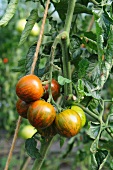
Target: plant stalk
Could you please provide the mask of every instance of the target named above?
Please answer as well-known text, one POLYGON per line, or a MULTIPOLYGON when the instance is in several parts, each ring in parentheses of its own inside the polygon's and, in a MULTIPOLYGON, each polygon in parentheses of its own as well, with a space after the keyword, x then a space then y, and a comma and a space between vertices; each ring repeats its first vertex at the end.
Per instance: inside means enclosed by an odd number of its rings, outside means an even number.
POLYGON ((40 152, 42 156, 42 159, 36 159, 33 166, 32 170, 40 170, 41 167, 44 161, 47 154, 48 150, 52 143, 53 138, 48 138, 50 139, 46 139, 46 142, 44 146, 42 143, 41 147, 40 152))
POLYGON ((72 1, 68 0, 68 8, 66 18, 64 27, 64 31, 68 32, 69 35, 70 31, 73 15, 75 6, 76 0, 70 0, 72 1))
MULTIPOLYGON (((64 27, 64 31, 61 38, 62 51, 63 65, 63 69, 64 77, 71 80, 71 65, 70 61, 69 48, 69 42, 70 44, 69 35, 71 27, 72 20, 75 6, 76 0, 72 0, 70 1, 72 2, 68 1, 68 8, 66 18, 64 27)), ((64 87, 64 92, 67 97, 68 94, 72 94, 72 83, 68 84, 70 85, 65 84, 64 87)))

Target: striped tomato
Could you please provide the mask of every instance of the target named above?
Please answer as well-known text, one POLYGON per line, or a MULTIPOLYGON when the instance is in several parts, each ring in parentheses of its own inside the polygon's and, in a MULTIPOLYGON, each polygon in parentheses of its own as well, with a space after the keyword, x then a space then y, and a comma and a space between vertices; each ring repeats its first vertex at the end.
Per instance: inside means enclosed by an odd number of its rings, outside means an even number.
MULTIPOLYGON (((60 95, 60 86, 58 82, 54 79, 52 79, 51 86, 52 95, 54 100, 56 101, 57 99, 60 95)), ((47 102, 47 100, 49 96, 48 90, 49 88, 49 84, 46 84, 44 87, 45 93, 44 91, 43 100, 44 98, 47 102)))
POLYGON ((65 110, 57 115, 55 119, 55 125, 58 133, 63 136, 66 137, 70 137, 74 136, 80 131, 81 127, 81 119, 77 112, 73 110, 69 109, 65 110))
POLYGON ((53 125, 51 125, 48 127, 44 129, 37 129, 38 132, 41 136, 46 137, 52 137, 56 135, 57 133, 56 129, 54 125, 54 121, 52 124, 53 125))
POLYGON ((16 104, 16 107, 18 114, 24 118, 27 118, 27 113, 29 106, 29 104, 25 102, 20 99, 19 98, 16 104))
POLYGON ((49 103, 42 100, 38 100, 30 104, 28 111, 28 112, 27 116, 29 121, 31 125, 38 129, 38 128, 41 129, 47 128, 47 127, 51 125, 55 118, 56 114, 54 107, 49 103))
POLYGON ((37 100, 41 98, 44 92, 44 91, 41 81, 37 76, 33 75, 27 75, 23 77, 18 81, 18 82, 16 86, 16 93, 18 97, 22 100, 26 102, 31 102, 37 100))

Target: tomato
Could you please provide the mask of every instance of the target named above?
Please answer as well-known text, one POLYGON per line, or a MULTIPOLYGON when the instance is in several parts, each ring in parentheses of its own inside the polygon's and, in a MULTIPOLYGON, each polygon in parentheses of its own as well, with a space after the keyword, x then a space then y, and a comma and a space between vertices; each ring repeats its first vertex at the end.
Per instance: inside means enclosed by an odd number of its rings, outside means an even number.
POLYGON ((8 58, 3 58, 3 62, 4 64, 8 63, 8 58))
POLYGON ((67 109, 63 111, 56 116, 55 121, 55 126, 57 130, 57 132, 61 135, 65 137, 71 137, 77 135, 81 128, 81 119, 77 112, 73 110, 69 109, 67 109))
POLYGON ((56 114, 54 107, 49 103, 46 102, 42 100, 38 100, 30 104, 28 111, 28 112, 27 116, 29 121, 31 125, 37 128, 42 129, 46 128, 51 125, 55 118, 56 114))
MULTIPOLYGON (((54 79, 52 79, 51 86, 52 95, 54 100, 56 101, 60 94, 60 86, 56 80, 54 79)), ((45 98, 46 102, 49 96, 48 90, 49 86, 49 84, 46 84, 44 87, 45 91, 43 97, 44 100, 45 98)))
POLYGON ((29 106, 29 104, 24 101, 23 101, 20 99, 19 98, 16 104, 16 107, 18 114, 24 118, 27 118, 27 113, 29 106))
POLYGON ((86 116, 84 112, 80 107, 76 106, 71 106, 71 109, 77 112, 81 118, 82 123, 82 127, 85 125, 86 121, 86 116))
POLYGON ((33 126, 29 125, 25 125, 19 132, 19 136, 23 138, 23 139, 27 139, 32 137, 37 131, 33 126))
POLYGON ((18 82, 16 86, 16 93, 18 97, 22 100, 26 102, 31 102, 37 100, 41 98, 44 92, 44 91, 41 81, 37 76, 33 75, 27 75, 23 77, 18 81, 18 82))
POLYGON ((41 136, 46 137, 52 137, 56 135, 57 133, 56 129, 55 128, 54 123, 51 123, 53 124, 48 127, 44 129, 37 129, 38 132, 41 136))
MULTIPOLYGON (((24 29, 27 22, 26 23, 26 19, 23 18, 23 19, 18 20, 17 25, 16 23, 16 27, 17 31, 22 32, 24 29)), ((35 23, 32 29, 30 34, 34 36, 35 36, 39 35, 40 29, 40 28, 37 23, 35 23)))

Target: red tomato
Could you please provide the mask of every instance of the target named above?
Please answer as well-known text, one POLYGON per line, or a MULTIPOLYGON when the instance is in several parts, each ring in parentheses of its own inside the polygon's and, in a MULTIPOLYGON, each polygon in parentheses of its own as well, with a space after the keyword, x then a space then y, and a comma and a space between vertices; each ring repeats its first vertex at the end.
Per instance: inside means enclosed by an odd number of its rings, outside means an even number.
MULTIPOLYGON (((60 86, 56 80, 54 79, 52 79, 51 88, 53 99, 56 101, 60 94, 60 86)), ((45 91, 43 97, 44 100, 45 98, 46 102, 49 96, 48 90, 49 86, 49 84, 46 84, 44 87, 45 91)))
POLYGON ((29 106, 29 104, 25 102, 20 99, 19 98, 16 104, 16 107, 18 114, 24 118, 27 118, 27 113, 29 106))
POLYGON ((33 75, 27 75, 23 77, 18 81, 18 82, 16 86, 16 93, 18 97, 22 100, 26 102, 31 102, 37 100, 41 98, 44 92, 44 91, 41 81, 37 76, 33 75))
POLYGON ((4 64, 8 63, 8 58, 3 58, 3 62, 4 64))
POLYGON ((66 110, 65 110, 57 115, 55 119, 55 126, 57 130, 57 132, 61 135, 65 137, 71 137, 77 135, 81 128, 81 119, 77 112, 73 110, 69 109, 68 109, 66 110))
POLYGON ((28 111, 28 112, 27 116, 29 121, 31 125, 38 129, 39 127, 39 129, 43 129, 49 127, 53 122, 55 118, 56 114, 54 107, 49 103, 46 102, 42 100, 38 100, 30 104, 28 111))

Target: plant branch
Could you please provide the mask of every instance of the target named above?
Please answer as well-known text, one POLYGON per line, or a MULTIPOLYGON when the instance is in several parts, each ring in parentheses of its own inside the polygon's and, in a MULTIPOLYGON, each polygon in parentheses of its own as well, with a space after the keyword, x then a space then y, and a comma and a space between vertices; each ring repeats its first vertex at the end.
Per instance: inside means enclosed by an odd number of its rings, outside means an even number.
POLYGON ((41 29, 39 36, 38 42, 37 43, 36 50, 34 56, 33 62, 31 68, 31 74, 34 74, 34 71, 38 57, 39 51, 41 45, 42 39, 44 33, 44 29, 45 23, 47 17, 48 9, 50 1, 51 0, 47 0, 46 6, 45 9, 43 18, 41 27, 40 31, 41 29))
POLYGON ((20 115, 19 118, 18 118, 16 127, 13 139, 12 143, 8 156, 5 168, 4 169, 4 170, 8 170, 11 159, 12 155, 15 145, 18 133, 20 125, 22 118, 20 115))
MULTIPOLYGON (((64 77, 70 79, 71 81, 71 66, 69 56, 69 36, 67 32, 65 30, 62 34, 61 39, 62 55, 63 60, 62 58, 63 62, 63 71, 64 77)), ((72 94, 72 83, 68 84, 70 85, 65 84, 64 87, 66 97, 68 94, 72 94)))
POLYGON ((71 0, 71 3, 70 0, 68 0, 68 8, 66 18, 64 27, 64 31, 68 31, 66 32, 70 33, 70 30, 73 16, 75 6, 76 0, 71 0))
POLYGON ((91 0, 89 1, 96 5, 100 5, 99 4, 96 0, 91 0))
POLYGON ((43 163, 49 148, 52 142, 53 138, 48 138, 50 139, 46 139, 46 143, 44 145, 42 142, 40 152, 42 156, 42 159, 38 160, 40 159, 36 159, 33 166, 32 170, 40 170, 41 167, 43 163))

